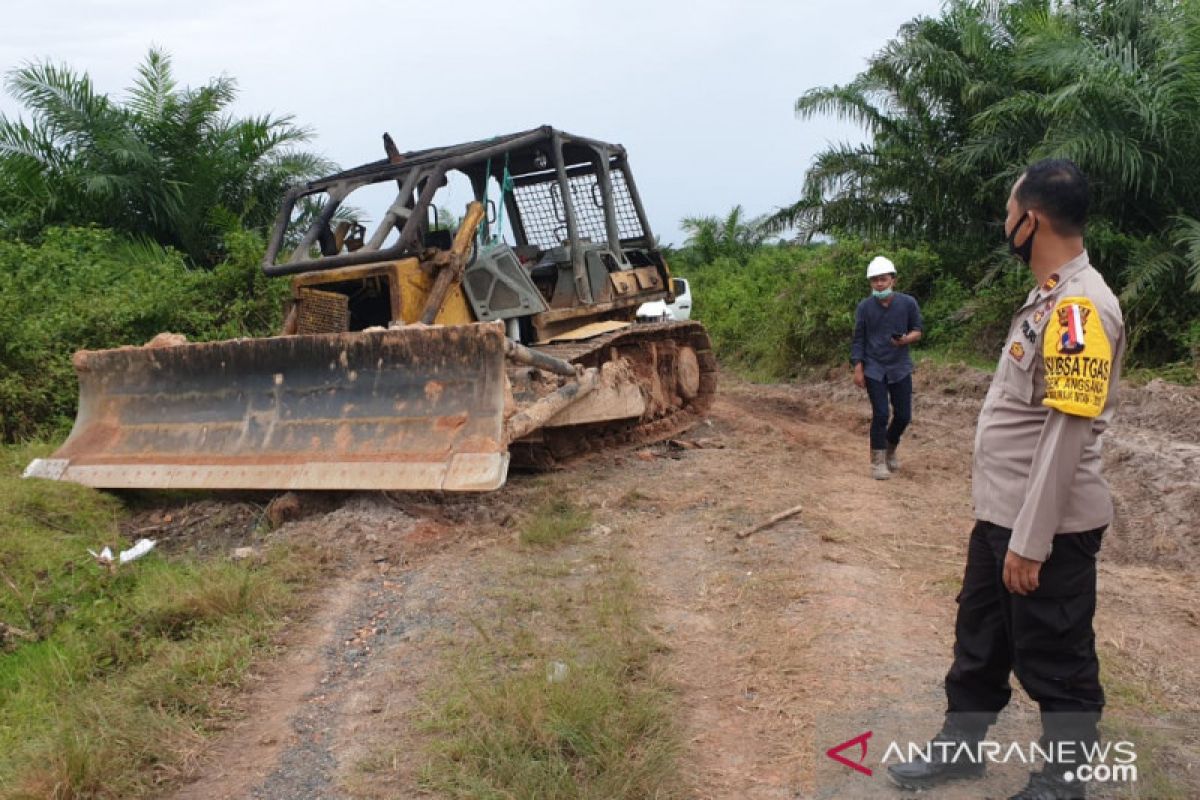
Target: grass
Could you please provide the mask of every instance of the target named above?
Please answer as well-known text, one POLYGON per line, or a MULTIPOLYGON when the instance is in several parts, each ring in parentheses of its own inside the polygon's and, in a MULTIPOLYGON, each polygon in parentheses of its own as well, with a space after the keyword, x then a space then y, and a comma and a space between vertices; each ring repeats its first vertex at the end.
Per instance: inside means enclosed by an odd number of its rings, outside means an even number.
POLYGON ((1101 680, 1109 704, 1117 709, 1135 709, 1154 715, 1166 714, 1169 710, 1156 690, 1155 683, 1142 667, 1116 646, 1102 646, 1099 653, 1101 668, 1101 680))
POLYGON ((555 547, 591 525, 591 515, 588 510, 579 507, 564 498, 549 499, 539 505, 522 527, 519 534, 519 540, 523 545, 545 548, 555 547))
MULTIPOLYGON (((1174 776, 1189 772, 1189 754, 1182 752, 1177 739, 1179 733, 1145 728, 1132 721, 1115 719, 1110 714, 1101 723, 1102 738, 1110 742, 1127 741, 1133 743, 1137 756, 1137 779, 1122 796, 1133 798, 1151 798, 1155 800, 1190 800, 1195 797, 1195 788, 1183 783, 1174 776)), ((1187 730, 1181 725, 1180 731, 1187 730)))
POLYGON ((1155 800, 1180 800, 1195 797, 1195 786, 1185 782, 1192 754, 1187 751, 1195 734, 1188 722, 1189 714, 1174 715, 1169 704, 1159 695, 1155 680, 1137 662, 1115 647, 1103 647, 1100 654, 1101 680, 1107 698, 1107 709, 1101 724, 1103 736, 1110 741, 1126 740, 1134 744, 1137 754, 1138 779, 1128 796, 1151 798, 1155 800), (1180 719, 1178 732, 1168 729, 1176 715, 1180 719), (1157 728, 1163 722, 1169 723, 1167 728, 1157 728))
POLYGON ((963 580, 963 575, 961 571, 957 571, 938 578, 930 584, 931 588, 937 592, 951 596, 956 596, 962 588, 963 580))
MULTIPOLYGON (((682 796, 676 761, 680 747, 672 690, 652 663, 659 644, 645 629, 636 580, 630 566, 607 552, 564 546, 548 554, 542 548, 567 540, 589 522, 589 515, 564 503, 550 502, 540 507, 522 533, 540 552, 514 551, 500 590, 492 592, 490 608, 472 621, 479 636, 450 642, 444 677, 430 692, 420 718, 429 743, 421 780, 426 788, 442 796, 465 798, 669 798, 682 796)), ((379 756, 365 764, 386 764, 390 759, 379 756)))
POLYGON ((320 569, 320 554, 300 548, 271 550, 261 565, 176 557, 157 551, 112 573, 94 562, 86 550, 126 546, 116 526, 125 509, 114 497, 72 484, 18 479, 19 469, 43 447, 0 450, 0 623, 21 633, 0 641, 0 799, 53 798, 64 800, 131 798, 160 793, 214 722, 228 713, 228 701, 254 659, 263 655, 282 616, 299 607, 301 589, 312 583, 320 569))
POLYGON ((1126 369, 1122 374, 1122 378, 1135 386, 1142 386, 1157 378, 1172 383, 1187 386, 1195 385, 1200 382, 1200 361, 1195 362, 1177 362, 1151 368, 1145 367, 1134 367, 1126 369))

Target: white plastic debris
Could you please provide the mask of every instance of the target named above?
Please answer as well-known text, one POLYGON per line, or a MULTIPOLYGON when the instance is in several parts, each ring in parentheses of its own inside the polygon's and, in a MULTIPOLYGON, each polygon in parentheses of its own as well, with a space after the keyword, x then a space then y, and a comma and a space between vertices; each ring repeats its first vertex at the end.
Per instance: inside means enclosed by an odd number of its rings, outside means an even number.
MULTIPOLYGON (((120 564, 129 563, 149 553, 157 545, 154 540, 144 538, 139 540, 129 549, 120 552, 115 561, 120 564)), ((88 552, 100 563, 110 565, 114 563, 114 559, 111 548, 106 546, 98 553, 89 549, 88 552)))
POLYGON ((147 554, 155 547, 156 543, 154 540, 144 538, 137 541, 133 547, 128 550, 122 551, 119 556, 119 562, 123 564, 133 561, 147 554))
POLYGON ((113 556, 110 548, 106 546, 98 553, 88 548, 88 553, 100 563, 109 564, 113 563, 113 556))
POLYGON ((559 683, 566 679, 569 670, 566 663, 559 661, 551 661, 547 667, 547 681, 551 683, 559 683))

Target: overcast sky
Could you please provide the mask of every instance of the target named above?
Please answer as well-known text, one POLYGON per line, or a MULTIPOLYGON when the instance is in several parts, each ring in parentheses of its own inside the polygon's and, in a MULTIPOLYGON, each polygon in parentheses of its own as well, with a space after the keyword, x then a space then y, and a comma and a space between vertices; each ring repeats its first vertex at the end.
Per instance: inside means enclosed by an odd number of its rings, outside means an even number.
MULTIPOLYGON (((739 203, 751 214, 766 213, 797 199, 806 165, 831 142, 862 139, 859 130, 831 119, 797 120, 793 101, 808 88, 849 81, 907 19, 939 13, 940 0, 606 0, 559 0, 376 2, 353 0, 318 4, 309 0, 43 0, 7 0, 0 38, 0 68, 7 72, 30 61, 49 59, 89 73, 101 91, 121 95, 152 44, 170 53, 178 82, 196 87, 223 73, 236 77, 240 90, 237 114, 289 114, 316 134, 310 147, 346 168, 382 157, 380 134, 388 130, 402 150, 455 143, 550 124, 568 131, 625 145, 652 224, 663 242, 682 243, 679 220, 686 215, 723 214, 739 203)), ((14 117, 21 109, 6 93, 0 100, 0 112, 14 117)))

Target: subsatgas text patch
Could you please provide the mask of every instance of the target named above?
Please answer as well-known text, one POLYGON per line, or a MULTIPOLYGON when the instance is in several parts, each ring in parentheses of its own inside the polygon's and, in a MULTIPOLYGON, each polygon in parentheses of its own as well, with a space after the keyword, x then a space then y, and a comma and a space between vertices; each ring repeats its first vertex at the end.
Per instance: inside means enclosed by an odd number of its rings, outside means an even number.
POLYGON ((1044 339, 1043 352, 1046 390, 1043 405, 1075 416, 1096 417, 1101 413, 1107 399, 1112 368, 1112 350, 1095 307, 1087 297, 1064 297, 1056 304, 1044 339))

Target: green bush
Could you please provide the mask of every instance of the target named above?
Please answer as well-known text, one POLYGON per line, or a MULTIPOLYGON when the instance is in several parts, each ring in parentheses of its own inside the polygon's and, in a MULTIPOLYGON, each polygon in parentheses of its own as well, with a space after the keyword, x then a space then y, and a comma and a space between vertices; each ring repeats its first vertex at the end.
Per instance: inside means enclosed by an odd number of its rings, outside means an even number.
POLYGON ((70 356, 77 350, 142 344, 163 331, 181 333, 196 341, 264 334, 277 328, 285 282, 268 283, 258 266, 264 246, 255 234, 235 233, 227 238, 228 259, 211 272, 188 269, 180 254, 151 243, 133 242, 109 230, 90 228, 48 228, 37 245, 0 240, 0 441, 13 442, 37 436, 62 435, 74 417, 77 389, 70 356))
POLYGON ((884 252, 896 263, 902 291, 911 292, 924 304, 921 288, 932 285, 938 266, 938 256, 924 249, 875 247, 860 241, 852 240, 832 245, 772 245, 759 248, 742 260, 723 258, 707 264, 697 264, 685 253, 676 259, 677 270, 693 282, 695 316, 706 324, 722 362, 753 378, 767 380, 790 377, 805 369, 848 360, 853 332, 855 307, 869 292, 864 269, 873 256, 884 252))
POLYGON ((800 248, 763 247, 744 262, 727 257, 719 258, 710 264, 683 266, 680 271, 692 280, 695 316, 707 325, 721 360, 735 364, 749 374, 766 378, 788 372, 788 357, 782 344, 789 336, 790 317, 778 312, 787 302, 784 296, 792 286, 803 252, 800 248))

